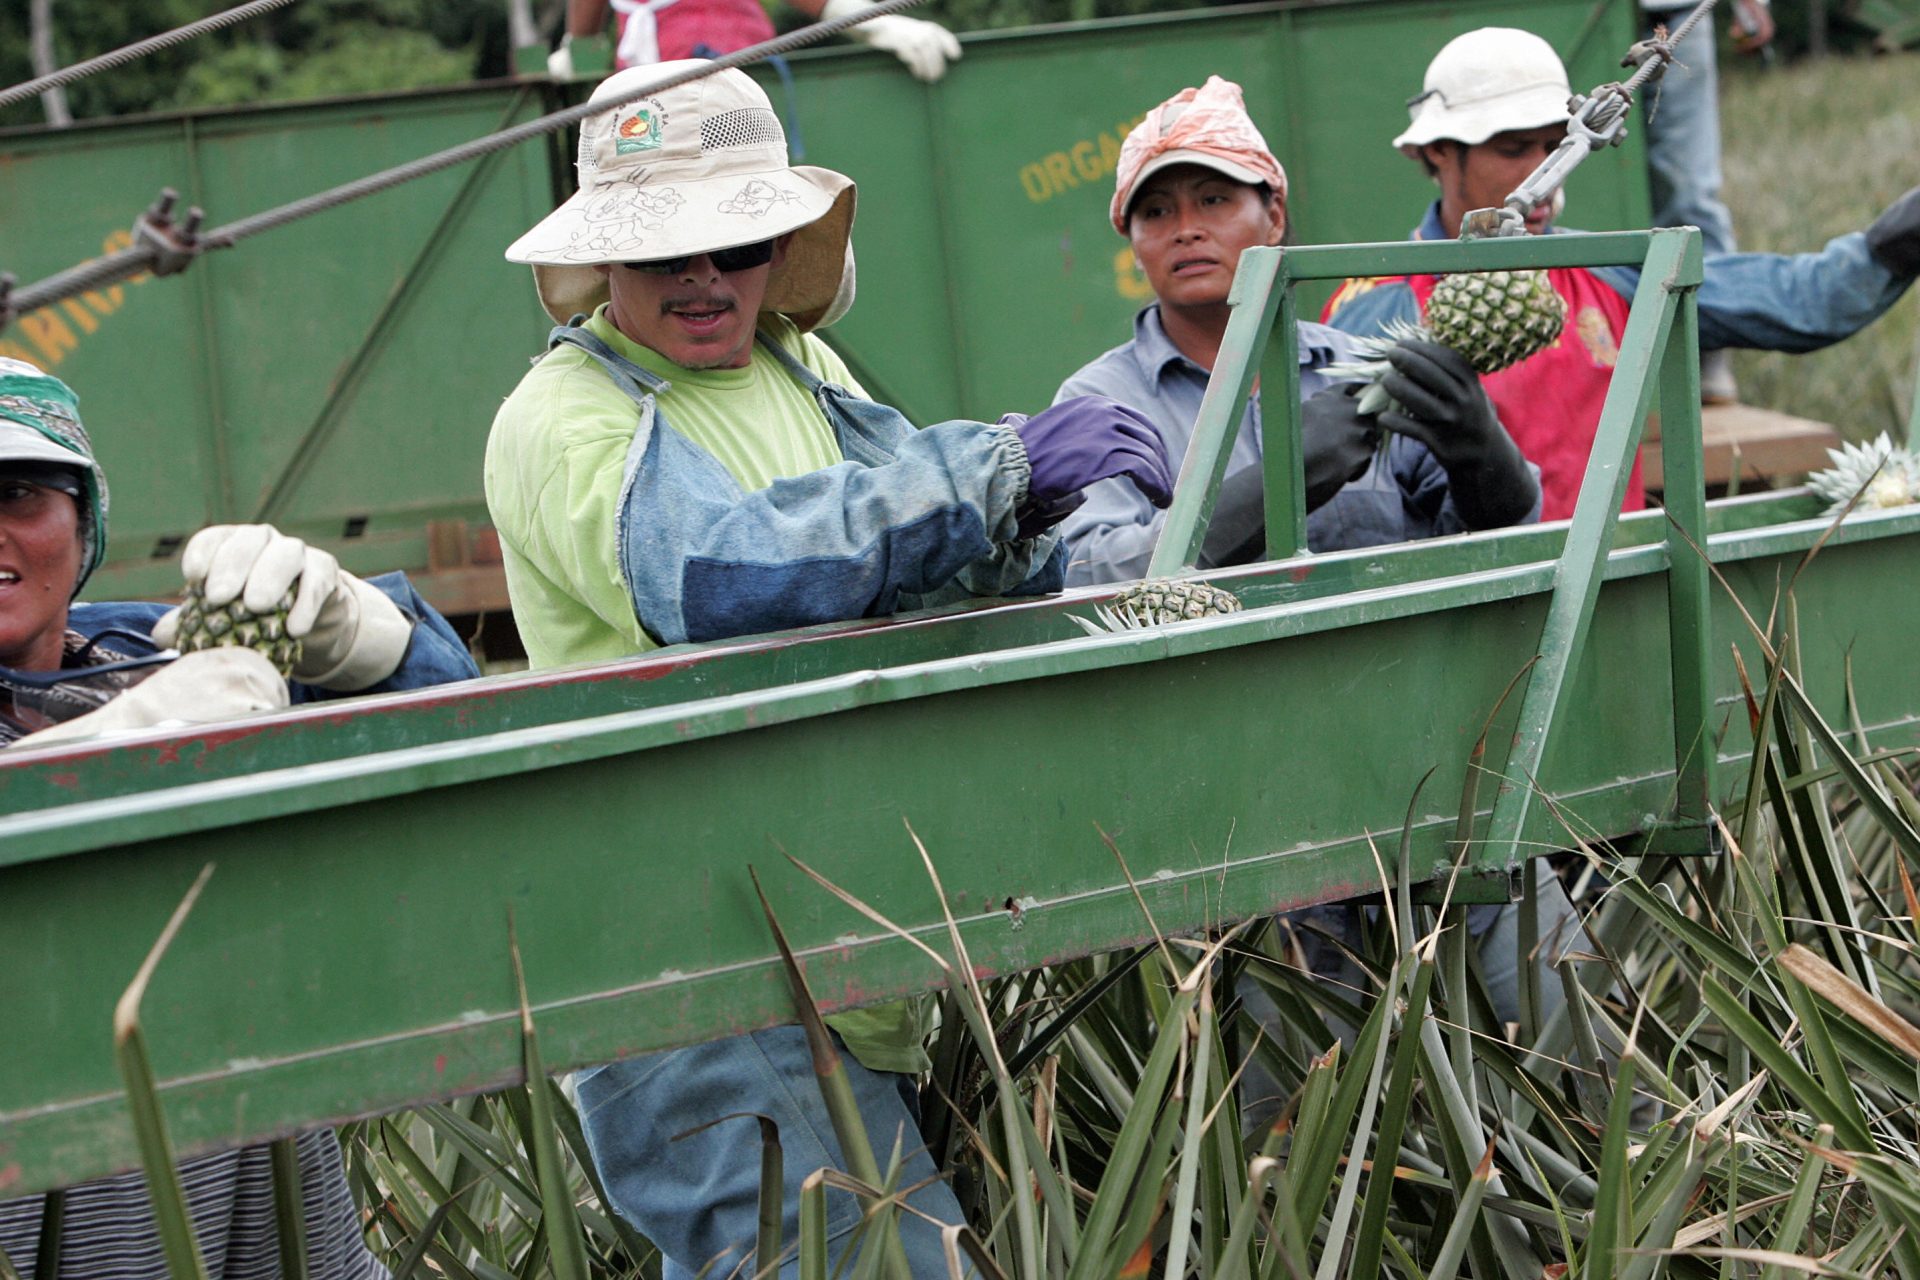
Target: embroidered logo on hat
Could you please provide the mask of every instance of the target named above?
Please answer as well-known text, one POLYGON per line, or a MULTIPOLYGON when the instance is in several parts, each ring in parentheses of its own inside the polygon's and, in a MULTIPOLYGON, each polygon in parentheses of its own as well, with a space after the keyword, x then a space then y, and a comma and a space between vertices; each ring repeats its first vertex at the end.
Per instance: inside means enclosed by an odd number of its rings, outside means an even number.
POLYGON ((615 147, 618 156, 660 149, 662 142, 661 136, 666 122, 665 114, 656 102, 650 101, 633 109, 633 113, 621 120, 616 130, 615 147))

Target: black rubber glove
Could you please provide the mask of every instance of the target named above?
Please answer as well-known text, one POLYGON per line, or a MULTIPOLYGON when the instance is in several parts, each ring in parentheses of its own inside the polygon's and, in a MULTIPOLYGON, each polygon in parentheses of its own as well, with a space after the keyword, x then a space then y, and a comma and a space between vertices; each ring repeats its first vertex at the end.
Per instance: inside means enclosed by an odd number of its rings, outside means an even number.
POLYGON ((1260 463, 1254 463, 1228 475, 1222 482, 1200 554, 1200 567, 1209 568, 1249 563, 1261 557, 1265 549, 1264 469, 1260 463))
POLYGON ((1347 384, 1320 391, 1301 406, 1301 426, 1306 503, 1309 511, 1319 508, 1347 484, 1360 477, 1370 465, 1379 441, 1379 424, 1358 412, 1357 384, 1347 384))
POLYGON ((1380 382, 1399 407, 1380 414, 1380 426, 1423 442, 1447 472, 1455 507, 1469 528, 1480 529, 1509 525, 1524 518, 1539 498, 1538 483, 1520 451, 1498 419, 1493 406, 1466 358, 1449 348, 1433 342, 1404 341, 1387 355, 1393 369, 1380 382))
POLYGON ((1897 275, 1908 277, 1920 275, 1920 186, 1899 197, 1872 223, 1865 233, 1869 250, 1877 261, 1897 275))

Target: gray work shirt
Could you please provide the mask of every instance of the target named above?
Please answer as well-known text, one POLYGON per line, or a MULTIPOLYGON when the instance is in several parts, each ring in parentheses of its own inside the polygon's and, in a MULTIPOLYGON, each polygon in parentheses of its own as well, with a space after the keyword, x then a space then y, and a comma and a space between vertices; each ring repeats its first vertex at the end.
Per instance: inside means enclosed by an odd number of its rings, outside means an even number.
MULTIPOLYGON (((1466 530, 1452 503, 1445 472, 1423 444, 1394 435, 1383 466, 1378 456, 1365 473, 1307 516, 1308 548, 1323 551, 1386 544, 1466 530)), ((1062 383, 1054 402, 1081 395, 1104 395, 1141 411, 1158 426, 1175 469, 1184 458, 1210 373, 1178 351, 1163 328, 1157 303, 1137 314, 1134 338, 1092 361, 1062 383)), ((1165 517, 1129 481, 1118 477, 1088 487, 1087 501, 1058 528, 1069 548, 1068 584, 1081 585, 1137 579, 1145 574, 1165 517)), ((1316 323, 1298 323, 1301 400, 1336 384, 1324 371, 1326 365, 1358 357, 1352 336, 1316 323)), ((1234 441, 1227 470, 1228 481, 1244 469, 1262 466, 1259 392, 1250 398, 1241 427, 1234 441)), ((1234 518, 1236 513, 1218 511, 1215 521, 1234 518)), ((1259 513, 1248 511, 1238 517, 1257 521, 1259 513)))

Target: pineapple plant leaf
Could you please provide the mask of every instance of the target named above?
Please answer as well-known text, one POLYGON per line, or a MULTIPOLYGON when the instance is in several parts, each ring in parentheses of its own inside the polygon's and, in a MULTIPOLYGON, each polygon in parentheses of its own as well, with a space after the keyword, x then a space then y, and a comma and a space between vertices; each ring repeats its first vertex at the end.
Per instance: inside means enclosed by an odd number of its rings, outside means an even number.
POLYGON ((1357 339, 1363 358, 1327 366, 1329 376, 1366 382, 1358 408, 1366 415, 1399 408, 1379 383, 1391 369, 1386 356, 1404 341, 1434 341, 1461 354, 1479 375, 1503 371, 1556 343, 1564 327, 1567 306, 1544 270, 1461 273, 1440 277, 1427 303, 1422 325, 1393 321, 1384 334, 1357 339))
POLYGON ((1089 634, 1097 636, 1115 632, 1145 629, 1165 624, 1233 613, 1241 610, 1242 604, 1232 593, 1206 583, 1172 579, 1150 579, 1136 583, 1124 589, 1111 600, 1094 606, 1095 620, 1068 615, 1089 634))
POLYGON ((185 587, 177 634, 177 648, 182 654, 227 646, 251 648, 266 657, 284 678, 290 675, 302 656, 303 642, 287 633, 287 620, 296 598, 297 580, 268 612, 255 614, 239 598, 218 607, 207 603, 200 583, 185 587))

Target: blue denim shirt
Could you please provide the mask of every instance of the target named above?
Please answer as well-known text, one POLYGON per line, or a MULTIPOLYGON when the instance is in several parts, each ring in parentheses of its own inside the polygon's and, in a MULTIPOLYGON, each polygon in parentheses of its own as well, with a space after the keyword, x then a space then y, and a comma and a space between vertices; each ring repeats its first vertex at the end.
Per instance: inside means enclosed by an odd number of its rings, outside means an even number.
MULTIPOLYGON (((1308 547, 1319 552, 1384 544, 1466 530, 1452 502, 1447 475, 1425 446, 1403 436, 1391 437, 1384 467, 1378 457, 1365 473, 1307 516, 1308 547)), ((1175 466, 1185 455, 1210 373, 1178 351, 1163 328, 1157 303, 1137 314, 1134 338, 1090 362, 1062 384, 1054 401, 1090 394, 1105 395, 1143 412, 1159 428, 1175 466)), ((1086 489, 1087 501, 1059 527, 1070 548, 1067 581, 1082 584, 1132 580, 1144 576, 1165 518, 1126 480, 1107 480, 1086 489)), ((1317 323, 1297 325, 1302 401, 1335 383, 1324 371, 1325 366, 1357 356, 1350 336, 1317 323)), ((1249 399, 1243 422, 1233 442, 1227 473, 1228 483, 1245 470, 1263 465, 1259 392, 1249 399)), ((1233 514, 1216 510, 1216 523, 1233 514)))
MULTIPOLYGON (((1709 253, 1704 257, 1704 279, 1696 294, 1700 349, 1747 348, 1802 353, 1828 346, 1856 333, 1888 310, 1913 283, 1912 278, 1898 276, 1871 257, 1863 231, 1834 237, 1819 251, 1789 255, 1751 252, 1709 253)), ((1592 273, 1630 301, 1640 279, 1638 267, 1595 267, 1592 273)), ((1436 200, 1410 238, 1422 240, 1448 239, 1436 200)), ((1342 327, 1365 333, 1357 312, 1353 322, 1341 317, 1342 327)), ((1418 309, 1409 295, 1400 309, 1410 319, 1418 309)), ((1547 234, 1580 234, 1563 228, 1548 227, 1547 234)), ((1385 318, 1368 314, 1369 324, 1385 318)))
MULTIPOLYGON (((417 594, 404 573, 394 572, 366 579, 397 605, 414 626, 403 661, 391 676, 367 689, 350 694, 315 688, 293 680, 288 684, 292 704, 406 690, 473 678, 480 674, 469 651, 445 620, 417 594)), ((153 626, 170 606, 156 602, 135 601, 127 602, 76 603, 69 610, 68 628, 90 639, 109 629, 139 637, 149 636, 153 626)), ((128 637, 115 636, 113 647, 125 652, 141 648, 128 637)), ((156 651, 149 640, 144 652, 156 651)))
POLYGON ((660 643, 709 640, 926 607, 975 596, 1040 594, 1059 590, 1063 582, 1065 551, 1054 534, 1018 539, 1014 512, 1025 497, 1030 470, 1019 436, 1010 428, 957 420, 916 431, 897 411, 822 381, 778 343, 760 339, 758 354, 776 360, 815 396, 847 461, 745 493, 719 460, 669 427, 657 394, 668 385, 582 328, 561 325, 549 340, 582 348, 633 399, 640 413, 619 491, 616 545, 620 569, 641 624, 660 643))

